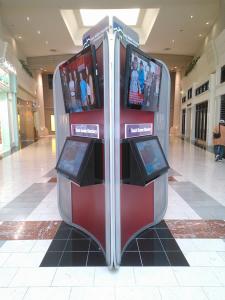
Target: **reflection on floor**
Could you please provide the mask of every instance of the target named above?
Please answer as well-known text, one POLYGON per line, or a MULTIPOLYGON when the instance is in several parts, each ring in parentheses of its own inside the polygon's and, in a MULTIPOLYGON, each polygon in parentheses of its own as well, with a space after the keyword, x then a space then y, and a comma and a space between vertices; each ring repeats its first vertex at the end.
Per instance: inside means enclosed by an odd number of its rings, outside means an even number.
POLYGON ((156 228, 148 229, 134 240, 127 248, 124 254, 120 270, 116 272, 110 272, 107 267, 98 265, 105 264, 104 257, 97 245, 90 239, 77 231, 62 223, 58 210, 56 198, 57 189, 54 169, 55 165, 55 138, 44 138, 35 143, 0 160, 0 299, 31 300, 29 299, 80 300, 90 299, 107 300, 135 299, 176 300, 194 299, 199 300, 225 300, 225 219, 224 212, 225 200, 224 187, 225 161, 215 164, 213 154, 178 139, 171 139, 170 148, 169 195, 168 208, 165 217, 165 221, 156 228), (88 268, 78 267, 81 260, 88 268), (52 267, 44 267, 52 264, 52 267))

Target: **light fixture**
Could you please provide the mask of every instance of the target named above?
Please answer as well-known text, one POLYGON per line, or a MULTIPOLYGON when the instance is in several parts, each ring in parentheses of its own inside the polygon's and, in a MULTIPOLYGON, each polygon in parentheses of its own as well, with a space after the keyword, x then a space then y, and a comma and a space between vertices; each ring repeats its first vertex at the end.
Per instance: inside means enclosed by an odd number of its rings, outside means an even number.
POLYGON ((20 35, 19 34, 18 39, 22 39, 22 36, 20 35))
POLYGON ((192 15, 190 17, 192 20, 194 16, 192 15))
POLYGON ((172 40, 172 43, 175 43, 175 40, 172 40))
POLYGON ((202 37, 202 34, 199 34, 199 37, 202 37))
POLYGON ((48 45, 48 41, 45 41, 45 44, 48 45))
POLYGON ((40 34, 41 33, 40 30, 37 30, 37 34, 40 34))
POLYGON ((131 9, 80 9, 80 13, 82 21, 84 26, 88 26, 88 27, 96 25, 102 19, 107 16, 112 17, 114 16, 118 18, 127 25, 132 26, 136 25, 139 17, 140 9, 138 8, 133 8, 131 9))
POLYGON ((30 17, 28 16, 27 15, 26 19, 29 23, 30 20, 30 17))
POLYGON ((206 22, 206 25, 209 25, 209 22, 206 22))
POLYGON ((176 65, 175 67, 174 65, 174 69, 177 69, 176 65))

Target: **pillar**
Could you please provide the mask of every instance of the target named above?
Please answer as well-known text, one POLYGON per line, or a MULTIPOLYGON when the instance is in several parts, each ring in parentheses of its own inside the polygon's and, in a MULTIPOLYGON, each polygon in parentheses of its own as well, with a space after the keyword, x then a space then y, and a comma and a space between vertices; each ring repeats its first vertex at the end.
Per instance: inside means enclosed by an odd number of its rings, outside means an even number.
POLYGON ((181 105, 180 93, 181 89, 181 72, 179 71, 176 72, 175 81, 174 100, 174 106, 173 121, 173 125, 170 130, 170 134, 173 135, 180 135, 180 123, 181 105))
POLYGON ((37 84, 37 92, 38 110, 38 116, 35 117, 36 128, 38 131, 38 135, 40 136, 44 136, 48 135, 48 130, 45 125, 45 110, 44 105, 43 86, 42 75, 41 71, 36 71, 35 73, 35 77, 37 84))

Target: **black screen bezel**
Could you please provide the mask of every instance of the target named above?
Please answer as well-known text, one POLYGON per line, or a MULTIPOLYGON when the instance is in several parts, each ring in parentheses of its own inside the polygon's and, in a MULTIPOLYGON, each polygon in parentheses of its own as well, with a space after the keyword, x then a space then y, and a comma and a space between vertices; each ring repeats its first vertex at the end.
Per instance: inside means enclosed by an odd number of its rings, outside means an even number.
POLYGON ((170 168, 166 157, 162 147, 159 140, 157 136, 146 136, 142 137, 138 137, 129 139, 130 145, 131 145, 131 149, 133 152, 137 162, 140 168, 142 175, 143 173, 144 181, 147 183, 155 179, 161 175, 168 171, 169 167, 170 168), (165 167, 157 171, 156 171, 150 175, 148 175, 144 164, 139 151, 137 147, 136 143, 145 141, 149 141, 150 140, 156 140, 158 144, 160 150, 162 154, 165 161, 165 167))
POLYGON ((128 44, 126 50, 126 54, 125 73, 125 80, 124 99, 124 104, 125 108, 132 109, 134 109, 144 111, 150 111, 155 112, 159 111, 159 105, 161 89, 162 73, 162 64, 145 53, 138 48, 131 44, 128 44), (159 96, 158 100, 157 109, 155 110, 150 109, 141 105, 131 104, 129 102, 129 91, 131 72, 131 61, 132 51, 136 52, 145 59, 146 59, 153 62, 158 65, 161 69, 160 79, 159 90, 159 96))
MULTIPOLYGON (((65 67, 79 57, 87 53, 87 52, 91 52, 92 61, 93 65, 93 76, 94 82, 93 86, 94 92, 96 99, 96 103, 94 107, 90 111, 101 108, 102 106, 101 100, 100 97, 99 84, 98 69, 97 65, 96 48, 94 45, 90 45, 82 50, 78 53, 71 57, 70 59, 63 63, 64 68, 65 67)), ((74 111, 67 110, 64 97, 64 93, 63 96, 63 97, 65 112, 68 113, 79 113, 77 112, 72 112, 74 111)), ((61 75, 61 73, 60 71, 60 77, 62 83, 61 75)), ((80 113, 84 112, 83 110, 82 112, 78 112, 80 113)))
POLYGON ((85 167, 89 160, 94 144, 97 139, 93 139, 84 137, 72 136, 74 137, 67 137, 64 143, 61 153, 57 162, 56 169, 57 171, 67 177, 67 178, 80 185, 85 171, 85 167), (77 176, 73 176, 73 175, 59 168, 59 162, 62 156, 64 150, 66 146, 66 144, 68 140, 76 141, 86 143, 88 144, 83 160, 81 163, 77 176))

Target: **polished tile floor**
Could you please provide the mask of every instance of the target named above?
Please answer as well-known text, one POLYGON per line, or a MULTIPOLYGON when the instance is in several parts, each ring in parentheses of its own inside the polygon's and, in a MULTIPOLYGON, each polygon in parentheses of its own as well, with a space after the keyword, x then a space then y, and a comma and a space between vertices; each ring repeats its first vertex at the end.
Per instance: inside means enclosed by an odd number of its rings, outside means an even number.
POLYGON ((110 272, 104 265, 102 253, 96 244, 85 236, 79 236, 79 232, 67 227, 62 221, 58 211, 56 199, 56 185, 54 168, 55 164, 55 138, 45 138, 33 144, 0 160, 0 299, 26 299, 73 299, 77 300, 92 299, 134 300, 145 299, 183 299, 204 299, 221 300, 225 299, 225 200, 224 187, 225 162, 215 163, 212 154, 178 139, 172 139, 170 145, 170 162, 169 201, 165 219, 164 226, 168 226, 166 232, 159 228, 149 229, 136 239, 125 251, 123 265, 119 271, 110 272), (77 264, 77 258, 71 253, 79 253, 79 261, 83 259, 88 268, 80 266, 70 267, 77 264), (133 267, 125 266, 133 262, 133 267), (183 264, 174 264, 180 260, 183 264), (84 240, 77 244, 76 240, 84 240))

